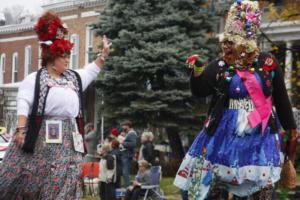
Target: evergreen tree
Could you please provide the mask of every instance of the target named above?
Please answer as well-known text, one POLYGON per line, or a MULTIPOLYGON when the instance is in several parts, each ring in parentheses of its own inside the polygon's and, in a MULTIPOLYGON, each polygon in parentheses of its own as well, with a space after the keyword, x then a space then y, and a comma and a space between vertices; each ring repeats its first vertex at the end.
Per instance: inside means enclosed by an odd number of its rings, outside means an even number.
MULTIPOLYGON (((104 104, 102 109, 107 127, 111 127, 123 119, 129 119, 133 121, 136 127, 145 128, 150 127, 167 128, 169 137, 175 145, 180 141, 177 133, 181 131, 195 132, 201 125, 195 104, 200 102, 192 97, 189 87, 189 72, 185 65, 186 58, 191 54, 198 53, 201 48, 206 49, 202 52, 208 57, 214 57, 216 49, 216 39, 212 34, 215 21, 212 16, 201 14, 198 9, 206 1, 183 0, 109 0, 99 22, 95 27, 98 35, 107 35, 113 42, 113 52, 106 62, 106 72, 100 76, 97 82, 97 87, 101 90, 104 97, 104 104)), ((182 156, 182 152, 178 152, 182 156)))

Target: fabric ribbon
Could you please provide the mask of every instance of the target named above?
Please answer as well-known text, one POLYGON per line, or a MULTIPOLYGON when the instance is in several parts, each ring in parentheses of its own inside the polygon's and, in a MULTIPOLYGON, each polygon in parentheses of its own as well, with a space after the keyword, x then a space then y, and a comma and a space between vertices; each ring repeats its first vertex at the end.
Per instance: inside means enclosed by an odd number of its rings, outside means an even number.
POLYGON ((267 97, 266 98, 264 94, 260 84, 254 74, 246 70, 245 71, 241 71, 237 70, 237 73, 243 81, 244 84, 255 106, 255 109, 247 116, 250 126, 253 128, 257 126, 257 125, 261 123, 262 125, 262 133, 263 133, 268 124, 268 121, 270 116, 272 112, 272 101, 271 96, 267 97))

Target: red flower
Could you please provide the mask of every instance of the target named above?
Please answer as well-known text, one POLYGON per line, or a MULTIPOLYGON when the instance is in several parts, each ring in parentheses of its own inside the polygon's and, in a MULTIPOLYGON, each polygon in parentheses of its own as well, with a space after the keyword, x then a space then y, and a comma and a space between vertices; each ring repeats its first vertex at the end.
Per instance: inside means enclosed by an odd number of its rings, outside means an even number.
POLYGON ((64 35, 68 33, 67 28, 64 27, 62 23, 62 22, 58 16, 52 13, 48 12, 46 12, 38 21, 34 28, 38 36, 38 39, 41 41, 46 41, 50 40, 52 41, 56 39, 57 39, 57 32, 60 30, 64 35))
POLYGON ((186 63, 188 63, 190 65, 195 65, 197 67, 203 67, 205 64, 206 66, 206 64, 205 60, 200 57, 200 56, 196 54, 194 55, 193 55, 187 58, 186 63))
POLYGON ((190 64, 194 64, 196 62, 198 55, 196 54, 194 55, 193 55, 187 58, 186 63, 190 64))
POLYGON ((67 40, 62 39, 60 40, 55 40, 50 46, 50 52, 51 54, 56 56, 58 57, 68 55, 70 55, 71 51, 72 47, 73 49, 74 44, 67 40))
POLYGON ((263 66, 264 70, 268 71, 269 72, 273 70, 277 67, 276 63, 272 57, 267 57, 264 62, 263 66))

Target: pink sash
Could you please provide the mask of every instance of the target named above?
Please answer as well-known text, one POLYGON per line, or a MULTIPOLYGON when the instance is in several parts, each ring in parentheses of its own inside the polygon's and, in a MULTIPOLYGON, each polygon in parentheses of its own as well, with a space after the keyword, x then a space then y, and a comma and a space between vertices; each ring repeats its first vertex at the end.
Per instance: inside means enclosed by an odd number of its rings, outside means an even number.
POLYGON ((254 74, 248 71, 247 70, 243 71, 236 70, 237 73, 243 81, 244 84, 255 106, 255 110, 254 110, 247 116, 250 126, 253 128, 257 126, 257 125, 261 123, 262 125, 262 133, 263 133, 268 124, 268 121, 270 116, 272 112, 272 101, 271 96, 266 98, 264 94, 260 84, 254 74))

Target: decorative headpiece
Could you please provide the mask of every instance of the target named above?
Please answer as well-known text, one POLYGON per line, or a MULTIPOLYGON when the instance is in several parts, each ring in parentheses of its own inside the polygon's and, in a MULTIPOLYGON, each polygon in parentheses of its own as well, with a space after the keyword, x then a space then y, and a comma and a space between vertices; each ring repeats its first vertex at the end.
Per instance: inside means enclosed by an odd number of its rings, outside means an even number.
POLYGON ((221 42, 226 41, 226 40, 231 41, 237 45, 241 45, 245 47, 248 54, 254 51, 258 48, 256 39, 257 32, 261 24, 261 13, 259 9, 259 5, 257 1, 242 0, 238 0, 232 4, 228 16, 225 26, 225 31, 221 34, 220 39, 221 42))
POLYGON ((45 66, 47 62, 47 59, 51 58, 54 59, 58 57, 63 57, 70 54, 73 47, 73 43, 69 42, 70 41, 64 39, 65 36, 68 32, 67 28, 62 22, 60 18, 54 13, 47 11, 40 17, 37 23, 34 28, 38 36, 38 38, 40 42, 42 50, 42 66, 45 66))

